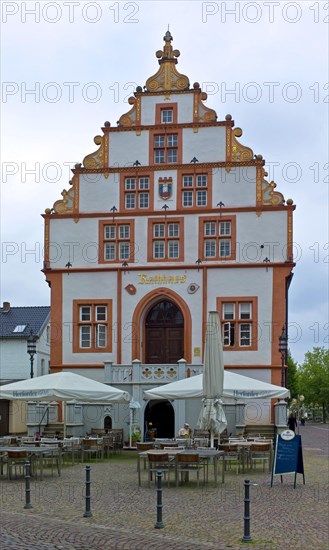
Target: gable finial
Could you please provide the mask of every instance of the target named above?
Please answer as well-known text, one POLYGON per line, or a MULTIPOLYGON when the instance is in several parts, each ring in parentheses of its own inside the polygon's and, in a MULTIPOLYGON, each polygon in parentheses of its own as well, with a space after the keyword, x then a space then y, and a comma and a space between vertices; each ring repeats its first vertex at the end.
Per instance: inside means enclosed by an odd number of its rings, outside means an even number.
POLYGON ((175 66, 178 62, 177 59, 180 55, 180 51, 176 49, 174 50, 171 44, 173 37, 169 30, 169 26, 163 38, 165 42, 163 49, 156 52, 156 56, 159 61, 160 68, 157 73, 149 78, 146 82, 146 89, 150 92, 160 91, 181 90, 189 89, 189 80, 186 76, 181 74, 176 70, 175 66))

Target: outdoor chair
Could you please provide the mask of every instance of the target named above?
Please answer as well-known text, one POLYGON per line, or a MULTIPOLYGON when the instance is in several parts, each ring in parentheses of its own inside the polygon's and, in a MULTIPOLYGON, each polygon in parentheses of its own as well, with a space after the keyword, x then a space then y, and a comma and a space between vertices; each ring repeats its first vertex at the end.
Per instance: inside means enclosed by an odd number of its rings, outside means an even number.
POLYGON ((268 460, 268 467, 270 472, 271 466, 272 447, 271 443, 259 445, 256 443, 251 445, 249 452, 249 459, 251 466, 251 468, 256 467, 257 462, 262 463, 263 467, 263 473, 265 470, 265 464, 268 460))
POLYGON ((159 447, 162 451, 165 447, 168 448, 177 448, 179 444, 177 443, 160 443, 159 447))
POLYGON ((82 451, 81 455, 82 457, 82 462, 84 462, 86 458, 89 459, 95 458, 96 461, 98 457, 99 458, 102 459, 103 457, 103 441, 95 438, 96 439, 89 438, 91 439, 83 439, 82 442, 82 451))
POLYGON ((233 461, 236 465, 237 471, 236 473, 238 473, 240 469, 240 455, 238 447, 235 445, 224 444, 220 444, 219 446, 218 444, 218 450, 224 451, 224 462, 225 470, 227 469, 226 465, 230 468, 231 468, 233 461))
MULTIPOLYGON (((195 472, 197 475, 197 485, 199 488, 199 476, 201 469, 205 473, 204 466, 204 462, 200 458, 198 454, 176 454, 176 486, 180 485, 179 484, 179 474, 181 474, 181 481, 188 481, 189 477, 189 474, 195 472)), ((205 474, 204 475, 204 484, 205 482, 205 474)))
POLYGON ((140 453, 141 452, 154 449, 155 447, 155 446, 154 442, 136 442, 137 449, 140 453))
POLYGON ((164 473, 165 477, 167 473, 168 484, 168 488, 170 484, 170 472, 174 472, 174 461, 170 459, 168 453, 159 454, 155 454, 149 453, 148 456, 148 485, 150 488, 150 483, 153 478, 153 474, 160 470, 164 473))
POLYGON ((7 456, 7 476, 9 480, 12 479, 13 470, 15 473, 15 477, 17 480, 17 471, 20 475, 24 476, 25 472, 25 464, 28 459, 28 455, 27 451, 21 450, 23 451, 8 451, 7 456))

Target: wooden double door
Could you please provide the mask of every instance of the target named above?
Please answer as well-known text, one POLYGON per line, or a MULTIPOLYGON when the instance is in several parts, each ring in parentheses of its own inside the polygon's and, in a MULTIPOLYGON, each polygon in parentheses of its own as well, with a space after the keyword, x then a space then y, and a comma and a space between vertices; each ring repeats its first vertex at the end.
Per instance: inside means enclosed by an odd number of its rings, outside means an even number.
POLYGON ((145 339, 146 347, 145 362, 149 364, 170 364, 175 363, 184 357, 184 319, 180 309, 173 303, 169 301, 160 301, 148 312, 145 323, 145 339))

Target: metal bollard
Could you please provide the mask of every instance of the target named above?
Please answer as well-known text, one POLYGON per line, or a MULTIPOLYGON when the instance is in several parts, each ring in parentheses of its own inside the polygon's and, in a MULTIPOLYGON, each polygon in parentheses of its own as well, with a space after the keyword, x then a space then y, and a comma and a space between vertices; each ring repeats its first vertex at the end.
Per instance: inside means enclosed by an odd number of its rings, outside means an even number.
POLYGON ((33 508, 33 507, 31 503, 31 499, 30 478, 30 470, 31 466, 29 461, 27 460, 25 463, 25 502, 24 509, 29 509, 33 508))
POLYGON ((162 500, 162 482, 163 472, 160 470, 156 472, 157 492, 157 520, 155 526, 156 529, 160 529, 164 528, 164 524, 162 518, 162 507, 163 509, 162 500))
POLYGON ((250 484, 251 486, 250 480, 245 480, 244 483, 245 492, 244 493, 244 534, 242 540, 242 542, 248 542, 252 541, 252 539, 250 535, 250 484))
POLYGON ((91 508, 90 504, 91 504, 91 487, 90 473, 91 469, 90 465, 87 465, 85 469, 86 471, 86 487, 85 508, 85 512, 82 517, 91 517, 92 515, 91 508))

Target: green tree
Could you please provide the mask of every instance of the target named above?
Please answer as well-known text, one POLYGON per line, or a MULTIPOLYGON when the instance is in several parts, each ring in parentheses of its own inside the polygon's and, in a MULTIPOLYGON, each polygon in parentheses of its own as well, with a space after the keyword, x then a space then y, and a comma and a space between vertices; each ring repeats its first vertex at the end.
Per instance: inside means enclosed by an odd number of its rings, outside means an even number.
POLYGON ((305 355, 304 363, 298 367, 298 393, 305 396, 305 404, 313 406, 319 405, 322 409, 323 421, 326 422, 326 416, 329 404, 329 350, 325 350, 325 348, 314 347, 312 352, 307 352, 305 355))
POLYGON ((286 379, 286 387, 290 390, 291 398, 296 398, 298 395, 299 388, 298 387, 298 380, 297 363, 295 363, 289 351, 288 354, 287 362, 286 379))

